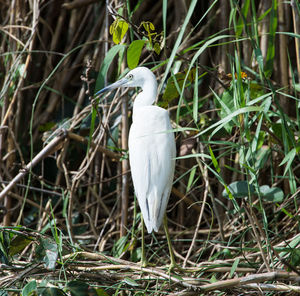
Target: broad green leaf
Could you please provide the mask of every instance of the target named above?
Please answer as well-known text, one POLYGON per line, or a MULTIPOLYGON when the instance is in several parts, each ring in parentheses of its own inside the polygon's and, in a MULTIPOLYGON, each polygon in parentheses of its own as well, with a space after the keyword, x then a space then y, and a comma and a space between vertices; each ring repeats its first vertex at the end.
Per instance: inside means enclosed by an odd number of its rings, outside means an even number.
POLYGON ((128 30, 128 24, 125 20, 121 20, 117 18, 112 24, 110 27, 110 34, 113 35, 113 40, 115 44, 119 44, 122 40, 128 30))
POLYGON ((179 96, 185 79, 187 79, 188 83, 184 86, 186 87, 188 86, 195 81, 195 69, 192 69, 188 74, 185 72, 181 72, 177 73, 169 78, 167 82, 167 85, 162 98, 162 102, 160 105, 163 107, 167 107, 168 104, 173 100, 179 96))
POLYGON ((142 50, 146 41, 144 40, 134 40, 130 45, 127 51, 127 63, 129 68, 132 69, 136 68, 138 66, 142 50))
POLYGON ((96 82, 95 88, 95 92, 96 92, 103 88, 104 86, 105 77, 107 76, 107 72, 115 56, 120 52, 122 53, 125 49, 126 48, 125 45, 120 44, 112 47, 107 53, 102 63, 96 82))
POLYGON ((55 268, 56 261, 58 257, 58 249, 57 245, 55 241, 47 238, 39 238, 39 243, 36 249, 36 256, 38 260, 43 262, 45 267, 46 268, 50 270, 54 270, 55 268))
POLYGON ((33 239, 32 237, 28 237, 21 235, 15 235, 11 241, 9 248, 9 254, 10 256, 14 256, 14 255, 19 253, 33 241, 33 239))
POLYGON ((29 296, 34 295, 35 291, 36 293, 37 288, 37 284, 35 280, 28 282, 24 287, 22 290, 22 294, 20 295, 25 296, 29 296))
POLYGON ((264 199, 273 202, 282 202, 284 198, 284 194, 282 190, 280 188, 276 187, 271 187, 271 188, 267 185, 262 185, 264 186, 260 186, 260 191, 264 199))
POLYGON ((89 286, 88 284, 82 281, 77 280, 73 280, 75 281, 68 282, 66 288, 71 294, 71 296, 81 296, 90 295, 89 286))
POLYGON ((131 253, 131 261, 133 262, 137 262, 141 261, 142 255, 142 248, 140 247, 134 247, 134 248, 131 253))
MULTIPOLYGON (((246 181, 237 181, 235 182, 234 182, 229 185, 228 184, 228 189, 235 198, 240 198, 247 197, 255 193, 255 189, 253 185, 250 184, 246 181)), ((224 197, 228 197, 228 195, 227 190, 224 190, 222 194, 224 197)))
POLYGON ((40 296, 63 296, 67 295, 60 289, 55 287, 38 287, 37 290, 37 295, 40 296))

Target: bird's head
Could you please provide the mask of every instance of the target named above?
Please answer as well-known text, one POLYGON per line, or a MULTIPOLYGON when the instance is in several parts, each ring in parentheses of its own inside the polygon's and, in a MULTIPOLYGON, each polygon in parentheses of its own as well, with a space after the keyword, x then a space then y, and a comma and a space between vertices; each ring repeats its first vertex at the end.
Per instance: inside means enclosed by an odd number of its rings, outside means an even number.
POLYGON ((156 80, 155 76, 152 72, 152 71, 145 67, 138 67, 128 72, 125 77, 106 87, 102 89, 95 94, 95 96, 97 96, 102 93, 107 91, 121 87, 140 87, 143 89, 147 83, 154 84, 156 88, 156 80))

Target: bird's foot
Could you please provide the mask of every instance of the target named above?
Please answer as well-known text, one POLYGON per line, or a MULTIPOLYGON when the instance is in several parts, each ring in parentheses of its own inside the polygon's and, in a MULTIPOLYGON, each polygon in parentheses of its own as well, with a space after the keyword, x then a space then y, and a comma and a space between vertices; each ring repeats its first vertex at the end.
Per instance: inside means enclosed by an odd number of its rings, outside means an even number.
POLYGON ((183 268, 174 261, 176 260, 171 260, 168 270, 168 272, 169 274, 175 270, 180 271, 178 272, 183 272, 186 270, 183 268))
POLYGON ((147 260, 142 258, 140 264, 141 262, 141 266, 144 268, 148 266, 148 264, 147 260))

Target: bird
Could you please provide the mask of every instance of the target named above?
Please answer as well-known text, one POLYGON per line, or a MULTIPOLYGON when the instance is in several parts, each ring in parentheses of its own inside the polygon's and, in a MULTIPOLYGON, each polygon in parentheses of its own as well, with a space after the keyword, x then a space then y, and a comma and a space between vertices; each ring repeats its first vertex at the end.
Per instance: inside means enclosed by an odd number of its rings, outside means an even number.
MULTIPOLYGON (((176 153, 176 147, 174 134, 167 109, 154 105, 157 94, 157 83, 156 78, 152 71, 146 67, 138 67, 126 73, 125 77, 106 87, 97 92, 94 96, 98 96, 103 93, 121 87, 137 87, 142 90, 136 97, 133 103, 132 122, 129 133, 128 143, 129 151, 129 161, 134 189, 146 228, 148 233, 157 232, 163 222, 167 237, 171 260, 171 264, 174 265, 174 256, 171 248, 169 236, 167 230, 166 210, 173 183, 176 153)), ((142 257, 144 256, 144 245, 142 245, 142 257)), ((141 259, 145 262, 145 258, 141 259)))

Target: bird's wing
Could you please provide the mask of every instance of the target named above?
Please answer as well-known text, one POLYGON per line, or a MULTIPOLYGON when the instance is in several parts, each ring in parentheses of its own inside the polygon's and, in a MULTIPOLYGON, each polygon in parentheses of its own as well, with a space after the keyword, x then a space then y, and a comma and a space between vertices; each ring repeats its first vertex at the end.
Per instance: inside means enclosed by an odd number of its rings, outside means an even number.
POLYGON ((130 129, 129 142, 129 156, 131 168, 131 172, 135 190, 142 213, 148 232, 157 231, 161 225, 168 201, 173 181, 176 152, 174 134, 166 131, 171 130, 168 114, 165 110, 161 109, 164 113, 151 106, 151 116, 147 115, 143 116, 142 120, 135 120, 130 129), (155 111, 161 112, 155 115, 155 111))

